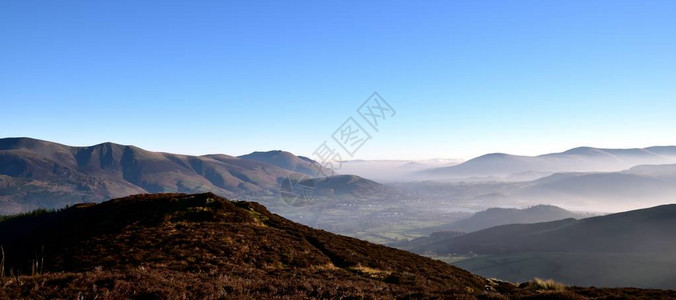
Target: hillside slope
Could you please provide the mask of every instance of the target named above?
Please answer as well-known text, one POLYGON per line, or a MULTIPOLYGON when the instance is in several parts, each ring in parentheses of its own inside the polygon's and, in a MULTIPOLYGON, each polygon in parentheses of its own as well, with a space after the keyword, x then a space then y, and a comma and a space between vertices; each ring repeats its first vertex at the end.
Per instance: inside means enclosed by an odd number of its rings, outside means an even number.
POLYGON ((348 195, 354 197, 360 197, 373 196, 379 194, 381 195, 393 192, 393 190, 381 184, 368 179, 353 175, 336 175, 325 178, 307 179, 302 180, 300 183, 308 186, 313 186, 317 188, 320 195, 348 195))
POLYGON ((0 223, 0 241, 5 251, 5 270, 14 274, 31 274, 36 259, 34 254, 38 253, 38 268, 48 275, 24 280, 22 289, 6 279, 0 293, 20 292, 24 297, 85 294, 87 298, 97 295, 128 297, 131 290, 138 290, 150 296, 173 297, 184 294, 198 297, 231 296, 265 297, 272 296, 323 297, 370 295, 381 297, 403 296, 416 293, 457 295, 463 297, 483 290, 486 280, 446 264, 409 253, 299 225, 271 213, 259 204, 247 202, 231 202, 210 193, 194 195, 172 194, 143 195, 113 200, 96 205, 81 205, 58 212, 32 217, 18 218, 0 223), (46 285, 35 290, 26 288, 26 284, 46 285))
POLYGON ((470 251, 481 254, 509 253, 535 251, 570 252, 645 252, 671 251, 676 248, 676 204, 588 218, 579 220, 571 219, 531 224, 514 224, 498 226, 438 241, 433 245, 428 245, 427 251, 433 251, 437 253, 466 253, 470 251))
POLYGON ((589 216, 587 215, 575 213, 552 205, 536 205, 525 209, 505 208, 492 208, 478 212, 468 218, 460 220, 442 227, 446 230, 465 232, 471 232, 501 225, 514 224, 523 224, 544 222, 572 218, 581 218, 589 216))
POLYGON ((232 298, 400 298, 495 299, 532 297, 558 299, 584 299, 583 294, 598 297, 637 295, 648 298, 674 296, 670 291, 591 289, 570 288, 565 291, 551 292, 482 278, 447 264, 410 253, 310 228, 287 220, 269 212, 260 204, 248 202, 232 202, 210 193, 192 195, 180 194, 141 195, 107 201, 101 204, 83 204, 56 212, 14 217, 0 222, 0 242, 4 250, 2 270, 11 277, 0 277, 0 298, 70 298, 101 299, 232 298), (17 276, 17 274, 36 274, 31 276, 17 276))
POLYGON ((176 192, 192 193, 199 192, 212 192, 226 196, 232 196, 243 193, 252 194, 260 194, 278 188, 280 179, 288 176, 300 178, 304 175, 258 161, 243 159, 225 155, 192 156, 148 151, 136 147, 107 143, 86 147, 72 147, 50 142, 26 138, 0 138, 0 205, 0 214, 9 214, 40 208, 56 208, 83 202, 99 202, 107 199, 141 193, 176 192))
POLYGON ((528 280, 533 277, 552 278, 573 285, 614 287, 623 286, 676 289, 676 276, 673 271, 676 266, 676 256, 673 251, 676 247, 676 205, 665 205, 657 207, 577 220, 571 219, 531 224, 515 224, 499 226, 462 235, 454 234, 437 234, 397 245, 398 247, 420 253, 433 253, 439 256, 465 256, 469 259, 453 263, 483 276, 503 278, 514 281, 528 280))
POLYGON ((289 152, 278 150, 272 150, 274 151, 260 152, 253 152, 246 155, 238 156, 238 158, 261 162, 294 172, 302 173, 311 177, 315 177, 323 174, 330 175, 332 174, 330 170, 326 170, 318 163, 306 157, 301 156, 297 156, 289 152))

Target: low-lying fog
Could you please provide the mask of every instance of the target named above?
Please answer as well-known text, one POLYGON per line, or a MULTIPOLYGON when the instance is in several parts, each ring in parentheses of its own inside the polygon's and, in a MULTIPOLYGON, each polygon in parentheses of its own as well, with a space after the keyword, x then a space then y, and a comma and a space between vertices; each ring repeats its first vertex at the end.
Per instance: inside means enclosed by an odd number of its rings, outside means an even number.
POLYGON ((563 152, 534 156, 519 156, 504 154, 489 154, 463 162, 459 160, 397 161, 373 160, 344 161, 339 173, 358 175, 399 189, 412 197, 434 202, 439 205, 438 209, 481 210, 491 207, 526 207, 539 204, 549 204, 576 211, 601 212, 616 212, 649 207, 676 202, 676 147, 654 147, 642 149, 602 149, 582 147, 563 152))

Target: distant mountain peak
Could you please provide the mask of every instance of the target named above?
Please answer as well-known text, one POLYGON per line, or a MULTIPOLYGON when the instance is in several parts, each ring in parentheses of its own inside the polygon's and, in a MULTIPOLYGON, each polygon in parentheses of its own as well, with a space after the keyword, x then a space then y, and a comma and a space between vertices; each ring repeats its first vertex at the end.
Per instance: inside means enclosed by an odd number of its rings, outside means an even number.
POLYGON ((512 157, 516 157, 516 155, 506 154, 508 153, 501 153, 498 152, 494 153, 490 153, 482 155, 474 159, 492 158, 497 158, 512 157))
POLYGON ((454 179, 458 180, 484 178, 491 180, 509 180, 513 177, 519 181, 528 181, 533 180, 556 173, 581 172, 615 172, 625 170, 638 165, 649 164, 669 164, 676 163, 676 147, 665 146, 661 147, 618 149, 604 149, 585 146, 575 148, 559 153, 553 153, 534 156, 519 156, 502 153, 494 153, 483 155, 454 166, 435 168, 424 170, 420 174, 428 179, 454 179))
POLYGON ((593 154, 598 153, 604 151, 602 149, 586 146, 581 146, 583 147, 578 147, 570 149, 561 153, 565 154, 593 154))
POLYGON ((322 168, 319 163, 306 157, 297 156, 290 152, 279 150, 272 150, 270 151, 258 151, 238 157, 242 159, 251 160, 265 163, 279 167, 287 170, 304 174, 313 177, 319 176, 323 173, 330 174, 330 172, 322 168))

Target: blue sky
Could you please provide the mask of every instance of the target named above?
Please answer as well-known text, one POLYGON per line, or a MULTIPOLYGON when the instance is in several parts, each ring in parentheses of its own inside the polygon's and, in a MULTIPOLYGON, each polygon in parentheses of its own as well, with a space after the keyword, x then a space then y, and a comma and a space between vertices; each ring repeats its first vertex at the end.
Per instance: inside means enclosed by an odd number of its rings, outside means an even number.
POLYGON ((629 147, 675 144, 673 131, 676 125, 676 1, 659 1, 344 1, 331 3, 264 1, 22 1, 0 1, 0 137, 27 136, 73 145, 88 145, 108 141, 134 145, 151 150, 191 154, 224 153, 238 155, 257 150, 283 149, 308 156, 341 125, 374 90, 380 93, 397 111, 353 157, 361 159, 468 158, 490 152, 533 154, 565 150, 576 146, 629 147))

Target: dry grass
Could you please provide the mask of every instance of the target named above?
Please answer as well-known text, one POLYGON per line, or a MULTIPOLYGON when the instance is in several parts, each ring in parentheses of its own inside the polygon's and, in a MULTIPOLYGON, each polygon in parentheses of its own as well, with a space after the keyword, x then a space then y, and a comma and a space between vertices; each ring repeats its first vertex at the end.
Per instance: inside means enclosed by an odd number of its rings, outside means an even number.
POLYGON ((258 203, 232 202, 209 194, 195 195, 170 194, 166 195, 146 195, 114 200, 98 205, 74 208, 30 220, 22 219, 0 223, 0 242, 8 252, 6 264, 18 274, 37 274, 13 279, 2 279, 7 294, 18 292, 24 298, 46 298, 56 295, 86 294, 90 297, 112 295, 127 298, 140 292, 165 298, 209 298, 227 295, 260 298, 280 297, 303 298, 334 298, 349 297, 394 298, 412 295, 444 295, 469 296, 466 287, 479 291, 484 284, 481 278, 446 264, 406 252, 309 228, 272 214, 258 203), (44 244, 44 264, 40 256, 44 244), (173 278, 171 283, 162 278, 173 278), (225 292, 220 289, 229 285, 225 292))
POLYGON ((382 279, 392 274, 392 271, 378 269, 365 266, 358 264, 358 265, 351 267, 347 268, 350 270, 356 272, 360 274, 366 275, 372 278, 378 278, 382 279))
POLYGON ((535 291, 555 291, 560 292, 565 290, 566 288, 564 284, 555 281, 551 279, 546 280, 538 278, 534 278, 533 281, 528 282, 528 288, 535 291))
POLYGON ((312 270, 321 271, 325 271, 327 270, 332 271, 336 271, 341 269, 337 267, 331 263, 326 263, 328 264, 320 265, 316 265, 311 267, 312 270))
MULTIPOLYGON (((13 276, 0 278, 0 298, 52 299, 56 298, 111 299, 143 298, 148 299, 213 299, 217 298, 298 299, 318 298, 393 299, 493 299, 520 298, 579 299, 578 294, 610 295, 610 291, 569 288, 552 281, 538 279, 518 287, 506 282, 487 280, 444 263, 410 253, 300 225, 273 214, 257 203, 227 201, 212 194, 189 195, 177 194, 135 196, 90 206, 80 206, 53 213, 15 219, 0 222, 0 262, 13 276), (36 276, 19 276, 32 273, 36 276)), ((676 298, 676 294, 665 292, 649 294, 658 298, 676 298)))

